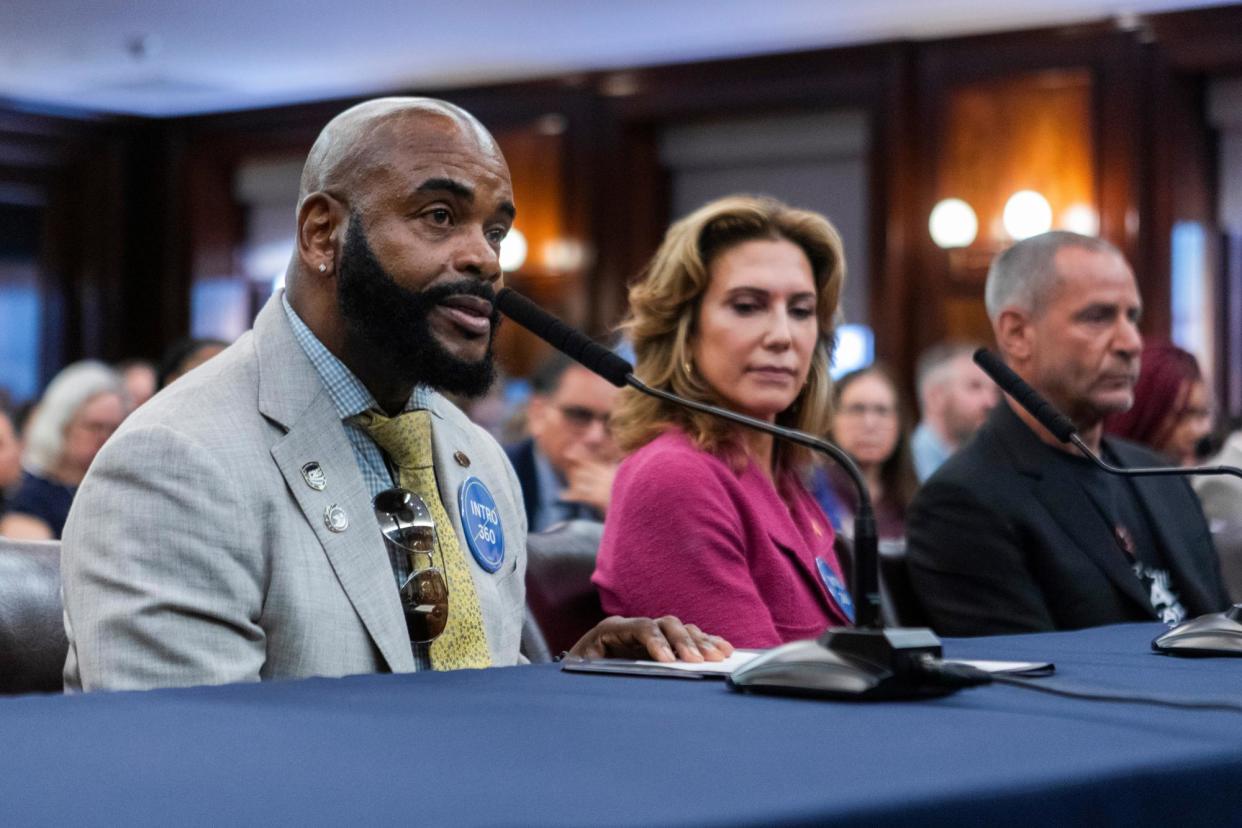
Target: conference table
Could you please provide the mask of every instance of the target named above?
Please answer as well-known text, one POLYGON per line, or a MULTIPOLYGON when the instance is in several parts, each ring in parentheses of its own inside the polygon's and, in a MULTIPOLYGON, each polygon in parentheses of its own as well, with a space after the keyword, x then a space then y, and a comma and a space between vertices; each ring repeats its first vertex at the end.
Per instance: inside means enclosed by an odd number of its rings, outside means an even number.
MULTIPOLYGON (((550 664, 477 671, 352 677, 138 692, 0 699, 0 825, 384 824, 590 826, 631 825, 1242 825, 1242 713, 1068 699, 1001 685, 973 688, 932 700, 859 703, 741 694, 717 680, 684 680, 567 673, 550 664)), ((1159 624, 1130 624, 1084 631, 944 641, 949 657, 1054 661, 1057 674, 1037 680, 1046 686, 1191 699, 1242 700, 1242 658, 1178 659, 1150 651, 1159 624)))

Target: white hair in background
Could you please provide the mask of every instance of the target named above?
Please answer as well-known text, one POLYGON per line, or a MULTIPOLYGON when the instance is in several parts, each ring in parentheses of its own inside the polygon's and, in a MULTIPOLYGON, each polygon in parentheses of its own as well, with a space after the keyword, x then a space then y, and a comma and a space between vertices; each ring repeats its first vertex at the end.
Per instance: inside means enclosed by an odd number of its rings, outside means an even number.
POLYGON ((989 318, 994 324, 1002 311, 1009 307, 1017 307, 1037 317, 1058 275, 1054 261, 1058 252, 1065 247, 1081 247, 1093 252, 1112 253, 1121 258, 1121 252, 1106 240, 1065 231, 1050 231, 1017 242, 995 258, 990 266, 985 287, 985 303, 989 318))
POLYGON ((59 372, 46 389, 33 414, 26 435, 26 446, 22 464, 33 473, 44 474, 60 460, 64 447, 66 427, 81 408, 92 398, 103 393, 115 393, 125 398, 125 393, 120 375, 104 363, 88 360, 71 364, 59 372))

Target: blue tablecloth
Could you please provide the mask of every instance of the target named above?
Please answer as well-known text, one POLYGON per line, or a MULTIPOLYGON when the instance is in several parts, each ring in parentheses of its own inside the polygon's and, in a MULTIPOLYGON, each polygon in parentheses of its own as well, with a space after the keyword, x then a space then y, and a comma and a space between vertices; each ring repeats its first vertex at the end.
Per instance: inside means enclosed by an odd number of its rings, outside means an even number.
MULTIPOLYGON (((70 697, 23 697, 0 700, 0 824, 261 824, 738 825, 818 824, 917 825, 965 824, 1242 825, 1242 714, 1067 700, 1003 686, 977 687, 940 700, 851 704, 731 693, 722 683, 561 673, 554 665, 439 674, 367 677, 70 697)), ((1160 627, 1142 624, 1066 633, 945 641, 950 657, 1055 660, 1058 671, 1047 683, 1192 697, 1242 698, 1242 659, 1180 660, 1151 653, 1148 644, 1160 627)))

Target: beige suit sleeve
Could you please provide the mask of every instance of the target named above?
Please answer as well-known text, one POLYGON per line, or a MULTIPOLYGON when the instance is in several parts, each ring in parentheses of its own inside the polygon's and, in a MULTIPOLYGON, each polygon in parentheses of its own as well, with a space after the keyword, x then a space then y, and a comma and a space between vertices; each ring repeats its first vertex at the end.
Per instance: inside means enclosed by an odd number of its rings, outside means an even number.
POLYGON ((66 627, 70 643, 66 672, 67 689, 122 689, 258 681, 265 658, 265 635, 258 623, 263 605, 265 571, 260 533, 236 487, 208 451, 166 426, 156 425, 120 431, 102 450, 76 497, 62 542, 62 569, 66 627))

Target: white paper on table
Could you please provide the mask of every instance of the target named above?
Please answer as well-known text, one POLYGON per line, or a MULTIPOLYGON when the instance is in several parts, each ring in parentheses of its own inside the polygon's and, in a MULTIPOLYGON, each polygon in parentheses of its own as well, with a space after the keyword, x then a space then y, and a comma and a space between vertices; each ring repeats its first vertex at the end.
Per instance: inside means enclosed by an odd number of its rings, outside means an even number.
POLYGON ((646 667, 653 667, 666 668, 691 673, 728 675, 762 653, 764 651, 737 649, 727 658, 719 662, 699 662, 695 663, 683 661, 665 662, 638 660, 633 663, 646 667))

